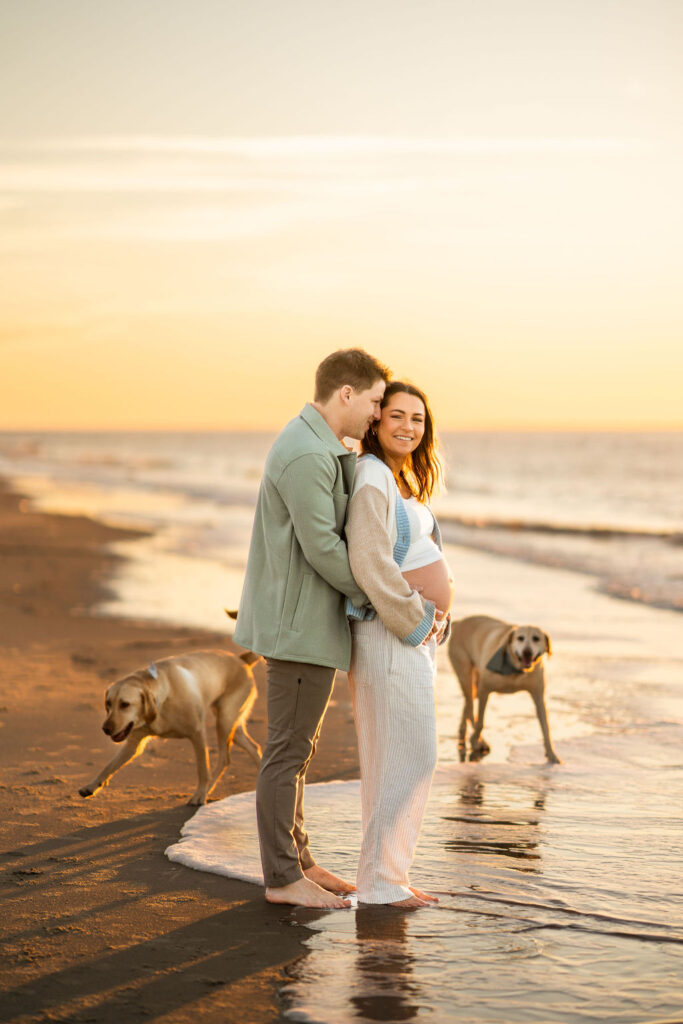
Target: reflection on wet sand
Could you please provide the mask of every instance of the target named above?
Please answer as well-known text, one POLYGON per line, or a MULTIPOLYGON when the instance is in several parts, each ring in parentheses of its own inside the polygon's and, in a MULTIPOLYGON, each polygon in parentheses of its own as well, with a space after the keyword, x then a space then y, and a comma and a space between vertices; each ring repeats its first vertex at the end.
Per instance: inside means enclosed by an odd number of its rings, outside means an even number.
POLYGON ((288 979, 281 993, 284 1004, 292 1006, 296 1018, 307 1019, 307 1008, 302 1010, 301 996, 303 992, 312 997, 310 1006, 320 1008, 319 1000, 324 996, 335 1021, 341 1011, 344 1021, 409 1021, 424 1013, 424 1007, 429 1004, 428 991, 415 978, 418 949, 409 939, 410 922, 419 911, 407 911, 381 905, 376 906, 362 905, 349 914, 319 912, 299 909, 293 915, 298 923, 314 927, 319 934, 312 936, 310 943, 314 948, 318 938, 334 933, 339 954, 334 965, 326 964, 322 972, 310 973, 310 956, 301 958, 287 970, 288 979))
MULTIPOLYGON (((498 856, 526 862, 539 862, 542 856, 542 813, 546 806, 548 784, 538 784, 533 788, 516 787, 508 793, 508 800, 501 804, 500 787, 496 787, 494 793, 489 795, 490 806, 487 806, 486 785, 475 768, 467 777, 457 777, 457 791, 453 793, 453 806, 460 804, 461 813, 441 813, 441 820, 454 823, 453 833, 445 832, 441 845, 446 852, 474 856, 498 856)), ((521 863, 516 865, 517 871, 541 873, 540 863, 521 863)), ((448 798, 441 800, 440 810, 448 798)))
POLYGON ((412 977, 415 960, 407 943, 407 921, 409 916, 404 912, 382 907, 361 907, 356 912, 356 928, 357 948, 352 989, 356 993, 348 1000, 359 1018, 372 1021, 402 1021, 415 1019, 424 1003, 420 989, 412 977))

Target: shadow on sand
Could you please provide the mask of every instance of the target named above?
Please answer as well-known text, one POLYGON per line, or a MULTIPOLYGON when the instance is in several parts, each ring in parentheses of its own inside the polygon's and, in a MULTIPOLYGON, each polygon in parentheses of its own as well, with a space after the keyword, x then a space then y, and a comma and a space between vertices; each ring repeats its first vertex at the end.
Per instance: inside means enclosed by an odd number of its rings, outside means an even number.
POLYGON ((162 854, 193 810, 184 806, 139 815, 76 830, 61 837, 47 839, 4 853, 1 880, 5 910, 3 946, 9 962, 1 1001, 0 1021, 58 1020, 79 1023, 164 1018, 176 1021, 207 1019, 238 1021, 276 1018, 248 1014, 239 997, 242 982, 245 996, 253 1006, 256 985, 268 987, 269 999, 285 965, 302 954, 299 927, 281 927, 290 910, 269 906, 255 886, 171 864, 162 854))

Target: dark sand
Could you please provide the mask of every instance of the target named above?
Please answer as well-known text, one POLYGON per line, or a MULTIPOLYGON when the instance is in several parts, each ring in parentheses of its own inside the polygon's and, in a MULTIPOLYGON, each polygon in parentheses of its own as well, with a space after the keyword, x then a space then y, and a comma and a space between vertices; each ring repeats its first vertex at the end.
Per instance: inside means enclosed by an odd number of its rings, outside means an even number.
MULTIPOLYGON (((107 542, 137 536, 81 517, 35 514, 21 497, 0 489, 0 857, 2 889, 0 1021, 90 1021, 257 1022, 281 1019, 277 988, 291 962, 304 954, 301 942, 306 932, 292 920, 290 909, 269 906, 256 886, 172 865, 163 855, 193 811, 184 803, 194 787, 194 758, 188 741, 156 741, 94 798, 84 802, 76 792, 110 756, 114 746, 101 732, 105 684, 152 659, 185 650, 233 646, 220 634, 93 616, 89 610, 103 595, 116 558, 106 547, 107 542)), ((355 742, 346 678, 340 674, 318 752, 307 777, 313 782, 358 776, 355 742)), ((257 771, 246 754, 234 749, 231 767, 214 792, 214 798, 254 788, 257 771)), ((262 662, 254 670, 260 691, 249 731, 263 744, 265 728, 264 674, 262 662)))

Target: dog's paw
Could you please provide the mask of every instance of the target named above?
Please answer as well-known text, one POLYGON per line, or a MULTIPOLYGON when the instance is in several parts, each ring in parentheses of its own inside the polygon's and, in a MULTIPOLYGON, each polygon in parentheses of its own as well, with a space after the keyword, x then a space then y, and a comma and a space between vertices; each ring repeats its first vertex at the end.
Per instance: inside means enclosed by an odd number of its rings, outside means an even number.
POLYGON ((195 793, 188 799, 187 804, 189 806, 203 806, 206 802, 206 794, 202 793, 195 793))
POLYGON ((550 755, 547 755, 547 760, 549 764, 562 764, 561 760, 554 752, 550 755))
POLYGON ((92 797, 95 794, 96 790, 87 785, 82 787, 78 791, 80 796, 85 799, 92 797))
POLYGON ((480 738, 477 742, 472 743, 469 758, 470 762, 477 762, 481 760, 490 753, 490 747, 486 741, 480 738))

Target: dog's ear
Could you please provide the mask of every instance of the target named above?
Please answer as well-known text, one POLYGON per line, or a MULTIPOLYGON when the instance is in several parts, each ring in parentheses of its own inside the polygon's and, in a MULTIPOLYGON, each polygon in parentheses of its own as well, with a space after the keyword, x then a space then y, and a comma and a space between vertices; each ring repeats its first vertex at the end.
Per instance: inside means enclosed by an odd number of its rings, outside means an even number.
POLYGON ((156 700, 154 695, 149 687, 145 686, 141 687, 142 708, 142 712, 145 723, 150 724, 156 718, 158 713, 156 700))
POLYGON ((545 637, 547 653, 549 657, 552 655, 552 649, 551 640, 549 634, 545 633, 541 634, 545 637))
POLYGON ((512 642, 518 627, 513 625, 509 630, 505 638, 504 643, 504 647, 510 646, 512 642))

